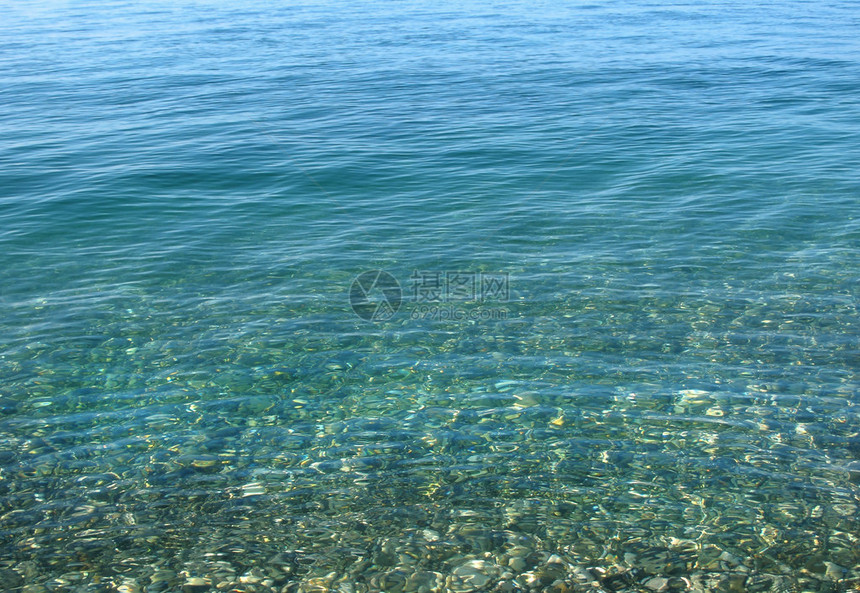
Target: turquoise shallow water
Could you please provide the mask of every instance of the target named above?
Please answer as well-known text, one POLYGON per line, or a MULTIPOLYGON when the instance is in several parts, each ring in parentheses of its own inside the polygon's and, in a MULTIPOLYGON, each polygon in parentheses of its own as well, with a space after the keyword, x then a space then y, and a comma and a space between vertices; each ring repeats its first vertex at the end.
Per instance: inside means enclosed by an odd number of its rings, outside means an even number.
POLYGON ((860 426, 858 318, 860 155, 860 10, 851 2, 473 2, 180 4, 150 0, 138 3, 11 2, 0 9, 0 589, 9 591, 246 592, 637 591, 845 591, 860 587, 860 426))

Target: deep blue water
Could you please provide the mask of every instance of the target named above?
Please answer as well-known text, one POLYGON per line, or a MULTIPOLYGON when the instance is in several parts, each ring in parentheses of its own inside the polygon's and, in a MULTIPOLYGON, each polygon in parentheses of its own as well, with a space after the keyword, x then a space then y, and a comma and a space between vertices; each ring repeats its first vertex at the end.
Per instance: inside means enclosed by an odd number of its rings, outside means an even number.
POLYGON ((860 587, 860 437, 858 282, 860 275, 860 8, 853 2, 392 2, 311 3, 15 2, 0 5, 0 587, 12 591, 354 592, 671 590, 842 591, 860 587))

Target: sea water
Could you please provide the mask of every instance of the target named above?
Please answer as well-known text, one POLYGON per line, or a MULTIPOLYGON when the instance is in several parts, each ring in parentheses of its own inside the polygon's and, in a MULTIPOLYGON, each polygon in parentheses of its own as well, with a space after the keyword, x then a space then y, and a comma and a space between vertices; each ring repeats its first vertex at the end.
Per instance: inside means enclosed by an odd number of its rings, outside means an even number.
POLYGON ((419 2, 15 2, 0 6, 0 588, 11 591, 244 592, 635 591, 844 591, 860 587, 860 417, 857 310, 860 233, 860 9, 850 1, 688 2, 671 1, 419 2))

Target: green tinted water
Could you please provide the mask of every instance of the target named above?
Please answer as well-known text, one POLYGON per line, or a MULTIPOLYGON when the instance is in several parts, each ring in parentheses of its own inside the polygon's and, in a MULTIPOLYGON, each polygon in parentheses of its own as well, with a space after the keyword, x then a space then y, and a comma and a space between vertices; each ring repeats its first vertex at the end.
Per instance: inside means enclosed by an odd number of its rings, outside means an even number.
POLYGON ((147 2, 83 7, 48 3, 0 8, 4 97, 0 213, 0 587, 12 591, 258 591, 843 591, 858 587, 860 436, 857 390, 858 136, 856 10, 848 3, 694 6, 680 4, 356 6, 228 7, 147 2))

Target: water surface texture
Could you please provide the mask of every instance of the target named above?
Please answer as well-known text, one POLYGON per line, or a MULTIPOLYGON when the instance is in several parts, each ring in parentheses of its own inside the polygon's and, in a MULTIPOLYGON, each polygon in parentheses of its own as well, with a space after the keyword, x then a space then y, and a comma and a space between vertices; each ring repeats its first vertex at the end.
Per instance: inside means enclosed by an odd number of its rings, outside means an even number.
POLYGON ((245 3, 195 2, 14 2, 0 6, 0 589, 25 593, 324 592, 846 591, 860 589, 860 436, 858 282, 860 275, 860 8, 851 1, 700 2, 648 1, 245 3))

